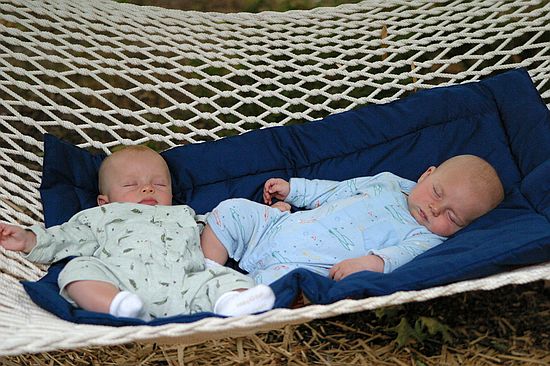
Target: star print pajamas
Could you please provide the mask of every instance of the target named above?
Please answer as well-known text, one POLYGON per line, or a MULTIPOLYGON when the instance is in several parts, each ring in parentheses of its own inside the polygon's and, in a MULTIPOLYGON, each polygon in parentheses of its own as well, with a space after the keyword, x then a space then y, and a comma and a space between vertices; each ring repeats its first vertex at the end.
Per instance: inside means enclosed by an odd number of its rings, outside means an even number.
POLYGON ((445 238, 434 234, 415 220, 408 210, 407 196, 416 183, 389 173, 382 173, 375 176, 356 178, 340 182, 294 178, 290 179, 290 193, 285 201, 296 207, 308 209, 291 213, 244 199, 232 199, 221 202, 207 217, 208 224, 227 250, 230 257, 240 261, 240 267, 245 270, 259 283, 269 284, 296 268, 305 268, 325 276, 333 265, 343 260, 371 254, 377 255, 384 259, 384 272, 388 273, 408 262, 418 255, 441 243, 445 238))
POLYGON ((241 288, 252 288, 255 284, 251 278, 226 267, 220 266, 206 269, 204 256, 200 247, 199 230, 194 218, 195 212, 188 206, 151 206, 128 203, 113 203, 81 211, 64 224, 46 229, 36 225, 30 228, 37 236, 37 246, 26 256, 31 261, 49 263, 71 256, 78 256, 67 264, 60 274, 58 281, 61 295, 74 304, 67 296, 65 288, 71 282, 81 280, 93 280, 109 282, 120 288, 137 294, 143 302, 145 309, 152 318, 212 310, 216 300, 225 292, 241 288))

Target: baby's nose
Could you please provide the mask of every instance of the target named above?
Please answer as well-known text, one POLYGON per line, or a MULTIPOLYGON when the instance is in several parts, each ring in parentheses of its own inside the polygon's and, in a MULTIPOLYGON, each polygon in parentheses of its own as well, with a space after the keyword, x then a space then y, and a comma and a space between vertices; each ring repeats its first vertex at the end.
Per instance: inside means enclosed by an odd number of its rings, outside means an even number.
POLYGON ((433 215, 437 217, 438 216, 440 212, 440 208, 435 204, 430 204, 429 207, 432 212, 433 215))
POLYGON ((149 184, 147 184, 142 187, 142 192, 145 193, 151 193, 155 190, 154 189, 153 185, 149 184))

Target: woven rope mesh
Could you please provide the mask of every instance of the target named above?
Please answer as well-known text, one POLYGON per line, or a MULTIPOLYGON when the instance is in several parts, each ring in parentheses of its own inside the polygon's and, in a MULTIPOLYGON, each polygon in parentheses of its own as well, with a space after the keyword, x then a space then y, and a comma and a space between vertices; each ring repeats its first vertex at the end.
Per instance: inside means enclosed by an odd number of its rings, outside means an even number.
POLYGON ((372 103, 388 102, 423 88, 474 80, 497 71, 522 66, 528 69, 546 103, 550 103, 550 1, 366 1, 361 3, 306 11, 231 14, 187 12, 117 3, 113 1, 61 0, 0 0, 0 220, 27 224, 43 220, 38 191, 43 151, 42 134, 48 132, 86 148, 106 151, 118 144, 146 143, 158 149, 239 134, 251 129, 315 120, 337 112, 372 103))

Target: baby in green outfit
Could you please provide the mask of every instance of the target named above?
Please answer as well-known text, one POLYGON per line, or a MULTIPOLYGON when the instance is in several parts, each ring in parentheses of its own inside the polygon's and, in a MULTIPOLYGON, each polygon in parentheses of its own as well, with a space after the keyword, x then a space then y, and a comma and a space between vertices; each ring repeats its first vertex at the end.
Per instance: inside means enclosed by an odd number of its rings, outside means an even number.
POLYGON ((231 269, 207 261, 200 248, 200 234, 193 209, 188 206, 172 206, 172 193, 170 173, 167 164, 159 154, 144 146, 133 146, 117 151, 106 158, 100 168, 98 206, 77 213, 66 223, 46 229, 36 225, 27 229, 0 222, 0 245, 6 249, 26 253, 27 259, 41 263, 49 263, 71 256, 78 256, 67 264, 60 274, 58 281, 61 295, 74 305, 87 310, 106 313, 116 316, 137 317, 147 320, 159 317, 210 311, 220 315, 237 316, 268 310, 273 307, 275 296, 270 287, 256 284, 251 278, 231 269))

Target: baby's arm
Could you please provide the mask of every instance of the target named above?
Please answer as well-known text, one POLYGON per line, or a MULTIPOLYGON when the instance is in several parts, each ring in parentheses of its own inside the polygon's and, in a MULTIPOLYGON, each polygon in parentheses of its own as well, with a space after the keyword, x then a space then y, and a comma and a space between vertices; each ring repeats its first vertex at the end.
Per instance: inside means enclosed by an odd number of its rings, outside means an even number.
POLYGON ((7 250, 24 252, 25 253, 29 253, 33 249, 36 244, 36 235, 32 232, 25 229, 21 227, 4 223, 0 223, 0 245, 7 250))
POLYGON ((365 256, 354 258, 344 260, 334 265, 329 271, 329 277, 335 280, 340 280, 354 273, 366 270, 376 272, 384 272, 384 260, 380 257, 374 254, 370 254, 365 256))
POLYGON ((331 202, 363 193, 365 189, 373 179, 373 177, 359 177, 341 181, 322 180, 316 179, 311 180, 303 178, 292 178, 290 181, 290 190, 286 201, 294 206, 308 209, 312 209, 331 202))
POLYGON ((430 233, 426 230, 426 233, 414 235, 412 235, 398 244, 377 249, 370 250, 369 253, 383 258, 384 263, 383 273, 389 273, 409 262, 419 255, 436 246, 442 243, 446 238, 430 233))
POLYGON ((273 198, 283 201, 287 201, 292 204, 298 207, 308 208, 314 208, 328 201, 346 197, 357 194, 355 179, 347 181, 341 182, 326 180, 310 180, 303 178, 293 178, 288 182, 280 178, 271 178, 264 183, 263 198, 265 203, 271 205, 273 198))
POLYGON ((445 238, 427 232, 425 233, 416 233, 407 238, 397 245, 390 246, 379 249, 371 250, 369 254, 361 257, 344 260, 334 265, 329 272, 329 276, 335 280, 339 280, 353 273, 365 270, 388 273, 409 262, 417 256, 434 247, 443 242, 445 238))
POLYGON ((96 235, 101 235, 95 226, 93 231, 91 227, 72 218, 71 220, 61 225, 50 227, 46 229, 39 225, 35 225, 30 228, 36 235, 38 245, 29 253, 27 258, 33 262, 44 263, 51 263, 70 256, 90 256, 94 255, 99 247, 99 243, 97 239, 96 235))

